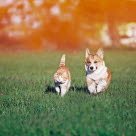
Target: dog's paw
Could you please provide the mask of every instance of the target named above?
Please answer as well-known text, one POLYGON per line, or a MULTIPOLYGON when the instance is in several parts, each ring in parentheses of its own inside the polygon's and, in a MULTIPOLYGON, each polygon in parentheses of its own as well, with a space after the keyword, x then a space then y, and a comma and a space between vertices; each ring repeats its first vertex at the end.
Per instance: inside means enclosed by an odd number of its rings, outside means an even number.
POLYGON ((88 89, 90 94, 96 95, 97 94, 96 87, 94 86, 89 86, 88 89))
POLYGON ((98 93, 102 92, 105 88, 102 86, 98 85, 97 88, 97 93, 98 93))

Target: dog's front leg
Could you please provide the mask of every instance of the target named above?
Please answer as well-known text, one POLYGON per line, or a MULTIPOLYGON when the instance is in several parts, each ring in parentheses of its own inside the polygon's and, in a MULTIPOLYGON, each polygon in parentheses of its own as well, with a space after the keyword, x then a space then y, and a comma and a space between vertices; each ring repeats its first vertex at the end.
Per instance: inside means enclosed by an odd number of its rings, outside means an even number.
POLYGON ((87 78, 87 83, 88 89, 91 94, 96 94, 97 93, 96 89, 96 85, 94 81, 91 79, 87 78))
POLYGON ((105 88, 107 84, 106 80, 103 80, 99 81, 99 82, 97 86, 97 93, 99 93, 103 91, 104 91, 105 88))

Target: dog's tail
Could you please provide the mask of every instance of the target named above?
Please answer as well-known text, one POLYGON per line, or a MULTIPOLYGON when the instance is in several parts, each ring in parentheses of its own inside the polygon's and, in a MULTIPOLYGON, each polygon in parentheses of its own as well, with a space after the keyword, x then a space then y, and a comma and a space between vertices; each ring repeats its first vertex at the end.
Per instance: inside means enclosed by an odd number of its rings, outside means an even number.
POLYGON ((65 66, 65 56, 67 55, 63 54, 61 58, 60 65, 58 66, 62 67, 60 66, 65 66))

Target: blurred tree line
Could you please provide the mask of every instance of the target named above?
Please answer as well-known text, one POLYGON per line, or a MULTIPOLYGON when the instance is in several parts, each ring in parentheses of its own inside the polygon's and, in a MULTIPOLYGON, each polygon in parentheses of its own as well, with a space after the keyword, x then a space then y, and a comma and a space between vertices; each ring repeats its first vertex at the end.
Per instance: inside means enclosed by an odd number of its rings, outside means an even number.
POLYGON ((83 46, 92 45, 103 44, 100 40, 100 34, 103 27, 106 23, 107 28, 106 31, 109 37, 112 46, 119 47, 120 45, 120 36, 118 26, 124 23, 136 22, 136 1, 134 0, 74 0, 4 0, 0 2, 0 46, 6 45, 11 46, 18 45, 24 45, 28 48, 36 49, 45 48, 49 48, 54 50, 57 49, 61 49, 78 48, 83 46))

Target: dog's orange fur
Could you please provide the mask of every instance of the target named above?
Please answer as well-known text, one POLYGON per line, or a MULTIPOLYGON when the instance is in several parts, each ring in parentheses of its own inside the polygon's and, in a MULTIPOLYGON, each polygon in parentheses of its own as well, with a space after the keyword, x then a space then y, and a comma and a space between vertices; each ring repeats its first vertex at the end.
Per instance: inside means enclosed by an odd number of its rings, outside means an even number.
POLYGON ((107 69, 108 76, 107 79, 108 80, 104 79, 106 80, 108 84, 107 85, 105 89, 107 89, 109 86, 111 81, 112 75, 109 69, 107 69))

